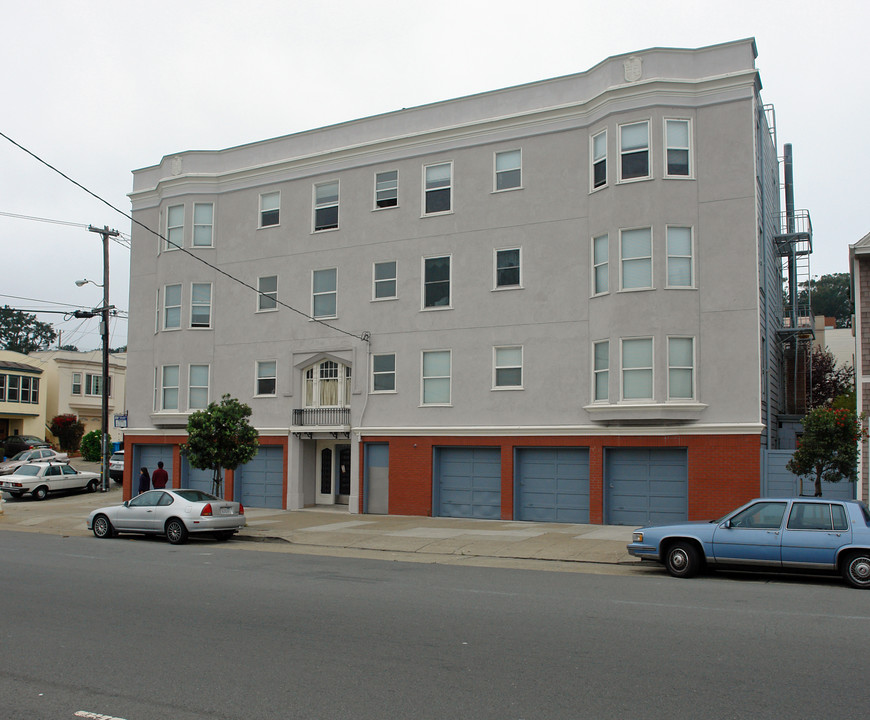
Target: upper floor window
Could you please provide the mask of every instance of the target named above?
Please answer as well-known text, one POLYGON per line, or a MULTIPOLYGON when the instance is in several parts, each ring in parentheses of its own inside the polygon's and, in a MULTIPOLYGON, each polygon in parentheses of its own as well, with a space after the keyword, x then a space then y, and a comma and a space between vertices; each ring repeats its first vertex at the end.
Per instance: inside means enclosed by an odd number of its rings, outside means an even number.
POLYGON ((23 403, 38 403, 38 398, 39 380, 40 379, 28 376, 21 376, 21 397, 20 401, 23 403))
POLYGON ((665 123, 666 155, 666 177, 687 177, 691 175, 690 157, 691 153, 690 122, 684 119, 666 119, 665 123))
POLYGON ((338 228, 339 224, 339 181, 334 181, 315 185, 315 198, 314 231, 319 231, 338 228))
POLYGON ((667 259, 668 287, 693 287, 693 252, 692 229, 688 227, 680 227, 668 226, 667 231, 667 259))
POLYGON ((431 214, 449 212, 452 208, 452 162, 424 166, 424 214, 431 214))
POLYGON ((351 367, 332 360, 324 360, 305 370, 305 407, 349 407, 351 395, 351 367))
MULTIPOLYGON (((74 395, 82 395, 82 373, 78 372, 74 372, 72 375, 72 382, 71 393, 74 395)), ((1 376, 5 379, 5 376, 1 376)))
POLYGON ((277 378, 277 362, 273 360, 271 361, 258 361, 256 365, 256 395, 261 396, 273 396, 276 394, 277 378))
POLYGON ((209 380, 210 370, 209 365, 189 365, 189 371, 188 394, 188 410, 201 410, 207 408, 209 395, 209 380))
POLYGON ((423 351, 422 356, 422 405, 449 405, 451 401, 451 351, 446 349, 441 351, 423 351))
POLYGON ((620 231, 620 239, 622 290, 652 288, 652 235, 651 228, 639 228, 620 231))
POLYGON ((424 301, 423 308, 450 308, 451 260, 450 256, 424 258, 424 282, 423 287, 424 301))
POLYGON ((521 287, 521 252, 519 248, 512 248, 510 249, 499 249, 495 251, 495 288, 521 287))
POLYGON ((653 398, 653 338, 648 338, 622 339, 622 399, 627 400, 648 400, 653 398))
POLYGON ((262 311, 273 310, 277 309, 277 289, 278 277, 274 275, 269 276, 263 276, 258 278, 258 291, 257 310, 262 311))
POLYGON ((519 188, 522 186, 521 153, 520 149, 511 151, 499 152, 495 154, 495 190, 499 191, 519 188))
POLYGON ((192 283, 191 288, 191 313, 190 326, 193 328, 211 328, 212 283, 192 283))
POLYGON ((8 378, 8 386, 6 398, 9 402, 20 402, 20 376, 10 375, 8 378))
POLYGON ((259 228, 279 225, 280 192, 276 192, 264 193, 259 196, 259 228))
POLYGON ((592 174, 591 181, 593 189, 601 187, 607 184, 607 131, 604 130, 592 136, 591 140, 592 158, 592 174))
POLYGON ((374 263, 373 270, 373 299, 377 300, 397 298, 397 263, 393 261, 374 263))
POLYGON ((181 328, 181 311, 182 289, 181 284, 164 286, 164 297, 163 330, 176 329, 181 328))
POLYGON ((593 295, 603 294, 609 292, 609 237, 607 233, 593 238, 592 244, 593 268, 593 295))
POLYGON ((179 365, 167 365, 161 367, 160 402, 159 410, 168 411, 177 411, 179 407, 178 405, 179 383, 179 365))
MULTIPOLYGON (((85 374, 85 395, 96 396, 102 396, 102 374, 85 374)), ((111 376, 107 380, 107 395, 111 397, 111 376)))
POLYGON ((522 346, 512 346, 508 347, 494 347, 493 389, 522 389, 523 385, 523 350, 522 346))
POLYGON ((213 245, 213 221, 214 207, 212 203, 194 203, 194 220, 193 243, 194 247, 209 247, 213 245))
POLYGON ((620 126, 620 180, 640 179, 650 177, 649 121, 644 121, 620 126))
POLYGON ((608 340, 593 343, 593 373, 594 385, 593 398, 595 402, 607 401, 609 397, 609 369, 610 363, 609 354, 610 344, 608 340))
POLYGON ((183 247, 184 237, 184 205, 176 205, 167 208, 167 228, 166 235, 165 250, 174 250, 183 247))
POLYGON ((312 314, 314 318, 320 318, 337 317, 337 272, 335 268, 315 270, 312 276, 312 314))
POLYGON ((394 392, 396 389, 396 357, 394 353, 388 354, 377 354, 372 356, 372 392, 394 392))
POLYGON ((398 206, 398 171, 393 170, 377 173, 375 177, 375 208, 380 209, 398 206))
POLYGON ((694 389, 694 339, 690 337, 668 337, 668 399, 693 399, 695 394, 694 389))

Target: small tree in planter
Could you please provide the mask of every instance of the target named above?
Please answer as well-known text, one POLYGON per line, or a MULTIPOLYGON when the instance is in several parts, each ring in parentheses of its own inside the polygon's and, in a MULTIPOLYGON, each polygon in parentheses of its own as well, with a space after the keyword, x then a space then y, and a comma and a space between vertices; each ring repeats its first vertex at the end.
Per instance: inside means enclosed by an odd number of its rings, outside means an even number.
POLYGON ((58 439, 61 450, 65 452, 70 453, 78 451, 81 443, 84 432, 84 426, 74 414, 63 414, 55 417, 51 422, 49 429, 58 439))
POLYGON ((82 439, 80 448, 82 457, 85 461, 94 462, 100 461, 102 456, 102 432, 99 430, 93 430, 85 435, 82 439))
POLYGON ((213 469, 212 493, 218 497, 222 495, 223 469, 235 470, 239 466, 251 460, 259 451, 259 436, 257 430, 249 424, 247 418, 251 416, 252 412, 250 407, 225 394, 220 403, 211 402, 206 409, 192 413, 189 418, 187 427, 188 442, 181 446, 180 451, 196 469, 213 469))

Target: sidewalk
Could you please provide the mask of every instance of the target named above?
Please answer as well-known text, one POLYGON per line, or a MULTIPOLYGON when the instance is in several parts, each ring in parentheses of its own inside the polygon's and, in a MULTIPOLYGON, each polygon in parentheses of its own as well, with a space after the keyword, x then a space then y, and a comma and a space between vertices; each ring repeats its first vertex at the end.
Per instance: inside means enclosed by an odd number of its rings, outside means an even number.
MULTIPOLYGON (((372 557, 385 552, 392 559, 428 559, 435 562, 453 562, 465 558, 609 564, 640 564, 625 551, 634 528, 623 526, 611 526, 385 515, 350 514, 342 505, 293 511, 246 508, 247 527, 234 537, 233 542, 289 543, 296 552, 358 554, 372 557)), ((16 501, 5 495, 0 518, 0 529, 77 536, 90 535, 84 522, 92 509, 122 502, 121 487, 112 482, 110 491, 51 496, 43 502, 28 497, 16 501)), ((84 470, 84 463, 73 463, 84 470)))

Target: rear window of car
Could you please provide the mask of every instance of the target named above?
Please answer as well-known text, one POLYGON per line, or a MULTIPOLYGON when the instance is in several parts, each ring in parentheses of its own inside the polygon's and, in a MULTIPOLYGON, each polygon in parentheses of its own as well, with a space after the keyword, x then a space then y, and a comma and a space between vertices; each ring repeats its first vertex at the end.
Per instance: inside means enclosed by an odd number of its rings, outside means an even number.
POLYGON ((181 490, 176 490, 175 493, 184 499, 191 502, 203 502, 220 501, 220 499, 213 495, 199 490, 189 489, 183 489, 181 490))
POLYGON ((124 460, 124 454, 125 453, 121 452, 119 453, 115 453, 111 456, 110 461, 111 462, 116 462, 114 463, 123 462, 124 460))

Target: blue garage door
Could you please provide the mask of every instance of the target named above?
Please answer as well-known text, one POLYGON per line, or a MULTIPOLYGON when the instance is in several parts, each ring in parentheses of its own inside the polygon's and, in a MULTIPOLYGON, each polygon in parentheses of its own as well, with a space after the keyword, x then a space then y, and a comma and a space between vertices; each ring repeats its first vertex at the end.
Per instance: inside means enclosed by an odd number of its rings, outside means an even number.
POLYGON ((688 516, 688 479, 687 450, 680 448, 620 448, 605 450, 605 520, 607 524, 639 526, 684 521, 688 516))
POLYGON ((182 485, 187 488, 194 489, 209 493, 212 493, 213 477, 213 470, 209 469, 204 470, 193 468, 185 458, 182 458, 182 485))
POLYGON ((438 516, 486 519, 501 519, 501 465, 499 448, 435 448, 435 501, 433 505, 438 516))
POLYGON ((517 450, 516 463, 516 518, 520 520, 540 522, 589 523, 589 450, 579 448, 526 448, 517 450))
POLYGON ((173 469, 172 465, 173 451, 173 445, 139 445, 134 448, 134 458, 138 458, 135 468, 135 472, 131 473, 133 480, 134 494, 137 494, 138 486, 139 471, 141 467, 146 467, 151 477, 157 466, 157 462, 162 461, 169 478, 166 488, 173 488, 173 469))
POLYGON ((261 446, 257 455, 250 461, 236 470, 235 479, 236 499, 246 506, 254 508, 283 508, 283 487, 284 483, 283 464, 283 447, 261 446))

